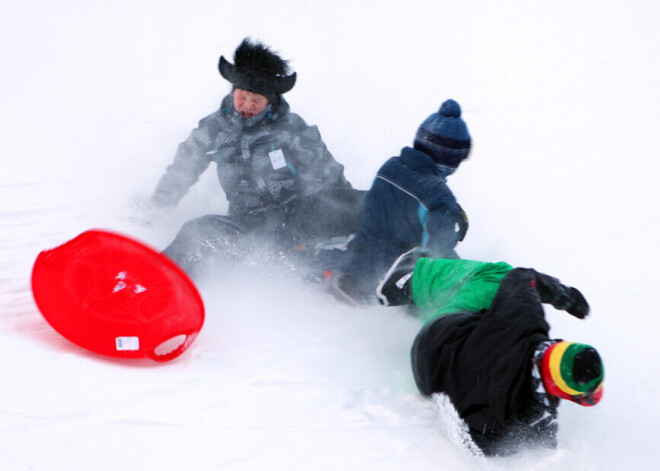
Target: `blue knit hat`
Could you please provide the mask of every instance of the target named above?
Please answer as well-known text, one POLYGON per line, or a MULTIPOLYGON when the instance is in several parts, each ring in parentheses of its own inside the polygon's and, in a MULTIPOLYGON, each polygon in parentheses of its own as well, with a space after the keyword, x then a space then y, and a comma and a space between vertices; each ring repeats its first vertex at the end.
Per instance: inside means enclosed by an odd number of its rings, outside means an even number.
POLYGON ((455 170, 463 160, 468 157, 471 145, 471 139, 466 124, 461 118, 461 107, 456 101, 449 99, 442 104, 438 112, 433 114, 426 119, 419 128, 414 140, 414 148, 429 155, 437 164, 455 170))

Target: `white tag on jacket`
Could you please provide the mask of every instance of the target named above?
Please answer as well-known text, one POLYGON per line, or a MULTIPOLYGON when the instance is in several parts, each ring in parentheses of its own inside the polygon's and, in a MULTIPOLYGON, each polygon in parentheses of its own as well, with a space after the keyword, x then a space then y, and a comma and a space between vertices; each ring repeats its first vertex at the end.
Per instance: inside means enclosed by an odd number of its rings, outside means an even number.
POLYGON ((286 161, 284 157, 282 149, 278 149, 268 153, 273 169, 276 170, 286 167, 286 161))

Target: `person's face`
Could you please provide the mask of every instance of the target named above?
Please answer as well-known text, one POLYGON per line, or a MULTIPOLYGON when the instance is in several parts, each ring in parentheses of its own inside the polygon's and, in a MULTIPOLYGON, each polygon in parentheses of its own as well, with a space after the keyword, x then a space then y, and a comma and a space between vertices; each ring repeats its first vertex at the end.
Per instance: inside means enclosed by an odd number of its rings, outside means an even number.
POLYGON ((263 112, 270 102, 265 96, 245 90, 236 88, 233 92, 234 106, 243 118, 247 119, 263 112))

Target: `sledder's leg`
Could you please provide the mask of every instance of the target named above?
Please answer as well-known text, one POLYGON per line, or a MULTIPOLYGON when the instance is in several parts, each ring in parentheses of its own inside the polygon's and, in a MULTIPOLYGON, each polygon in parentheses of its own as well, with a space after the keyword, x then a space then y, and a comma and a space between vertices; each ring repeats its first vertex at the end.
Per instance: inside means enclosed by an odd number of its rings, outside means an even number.
POLYGON ((167 256, 175 262, 191 277, 199 275, 210 258, 227 258, 231 260, 239 257, 238 243, 243 232, 241 226, 228 217, 217 215, 208 215, 188 221, 184 224, 173 241, 163 252, 167 256))

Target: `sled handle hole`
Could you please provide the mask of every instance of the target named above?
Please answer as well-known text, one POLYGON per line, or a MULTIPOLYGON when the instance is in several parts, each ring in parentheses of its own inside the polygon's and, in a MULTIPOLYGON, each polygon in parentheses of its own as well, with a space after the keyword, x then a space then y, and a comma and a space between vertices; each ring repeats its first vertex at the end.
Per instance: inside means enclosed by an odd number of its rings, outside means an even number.
POLYGON ((181 334, 164 341, 155 348, 153 352, 156 357, 165 357, 174 352, 182 346, 186 341, 188 336, 185 334, 181 334))

